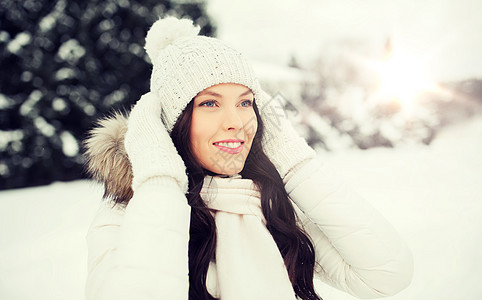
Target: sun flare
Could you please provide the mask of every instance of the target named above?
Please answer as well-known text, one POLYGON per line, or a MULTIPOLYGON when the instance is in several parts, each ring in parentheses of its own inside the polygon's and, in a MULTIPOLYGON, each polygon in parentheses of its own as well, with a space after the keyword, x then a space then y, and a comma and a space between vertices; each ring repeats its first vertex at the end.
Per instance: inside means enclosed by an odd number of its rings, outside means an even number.
POLYGON ((379 78, 379 82, 377 96, 381 99, 388 101, 397 101, 403 109, 410 109, 414 104, 414 102, 418 94, 425 91, 433 90, 435 86, 428 78, 425 74, 423 65, 423 61, 396 53, 391 53, 387 58, 378 63, 376 68, 379 78))

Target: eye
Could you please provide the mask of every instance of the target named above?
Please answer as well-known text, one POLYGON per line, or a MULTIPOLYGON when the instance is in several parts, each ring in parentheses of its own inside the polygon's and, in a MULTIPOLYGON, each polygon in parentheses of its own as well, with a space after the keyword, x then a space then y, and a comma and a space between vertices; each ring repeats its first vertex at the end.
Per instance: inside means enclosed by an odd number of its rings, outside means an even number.
POLYGON ((211 107, 215 107, 216 105, 216 101, 214 100, 209 100, 205 101, 198 105, 200 106, 211 107))
POLYGON ((251 100, 245 100, 241 102, 240 106, 245 107, 251 107, 253 105, 253 101, 251 100))

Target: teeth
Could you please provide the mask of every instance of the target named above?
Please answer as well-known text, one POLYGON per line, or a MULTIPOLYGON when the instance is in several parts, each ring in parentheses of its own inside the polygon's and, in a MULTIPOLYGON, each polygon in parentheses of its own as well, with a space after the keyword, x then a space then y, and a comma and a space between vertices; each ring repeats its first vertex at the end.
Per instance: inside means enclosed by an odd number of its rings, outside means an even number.
POLYGON ((230 148, 236 148, 240 146, 241 144, 241 142, 230 142, 228 143, 222 142, 218 143, 215 143, 213 144, 218 145, 230 148))

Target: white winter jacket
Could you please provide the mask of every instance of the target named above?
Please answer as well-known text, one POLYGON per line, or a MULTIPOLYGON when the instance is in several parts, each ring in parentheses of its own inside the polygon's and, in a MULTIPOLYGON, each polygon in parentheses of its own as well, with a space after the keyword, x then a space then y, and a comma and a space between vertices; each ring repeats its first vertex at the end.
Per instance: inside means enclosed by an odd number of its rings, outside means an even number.
MULTIPOLYGON (((86 287, 86 299, 188 299, 188 252, 190 208, 175 181, 168 178, 152 178, 138 189, 125 209, 119 207, 113 208, 111 203, 103 202, 87 234, 88 250, 88 275, 86 287)), ((314 243, 316 261, 315 276, 324 282, 359 298, 374 298, 392 295, 408 286, 412 278, 413 264, 411 253, 392 226, 373 208, 354 192, 318 159, 314 159, 305 165, 293 175, 285 185, 287 191, 293 200, 296 212, 303 226, 314 243)), ((208 290, 216 294, 214 285, 208 281, 208 290)), ((216 265, 212 263, 209 273, 215 272, 216 265)))

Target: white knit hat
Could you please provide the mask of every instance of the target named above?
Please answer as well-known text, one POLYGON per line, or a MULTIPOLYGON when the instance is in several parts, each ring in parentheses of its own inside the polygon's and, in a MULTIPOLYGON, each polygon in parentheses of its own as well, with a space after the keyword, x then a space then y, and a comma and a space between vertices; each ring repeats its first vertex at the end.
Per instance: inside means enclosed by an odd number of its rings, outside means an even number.
POLYGON ((243 85, 251 89, 256 99, 261 90, 257 79, 252 69, 243 55, 239 52, 217 39, 198 35, 200 28, 193 25, 192 21, 187 19, 179 19, 172 17, 157 20, 147 33, 145 49, 151 60, 153 67, 151 78, 151 91, 156 94, 161 102, 162 110, 161 118, 170 133, 176 121, 189 102, 201 91, 211 86, 222 83, 235 83, 243 85))

